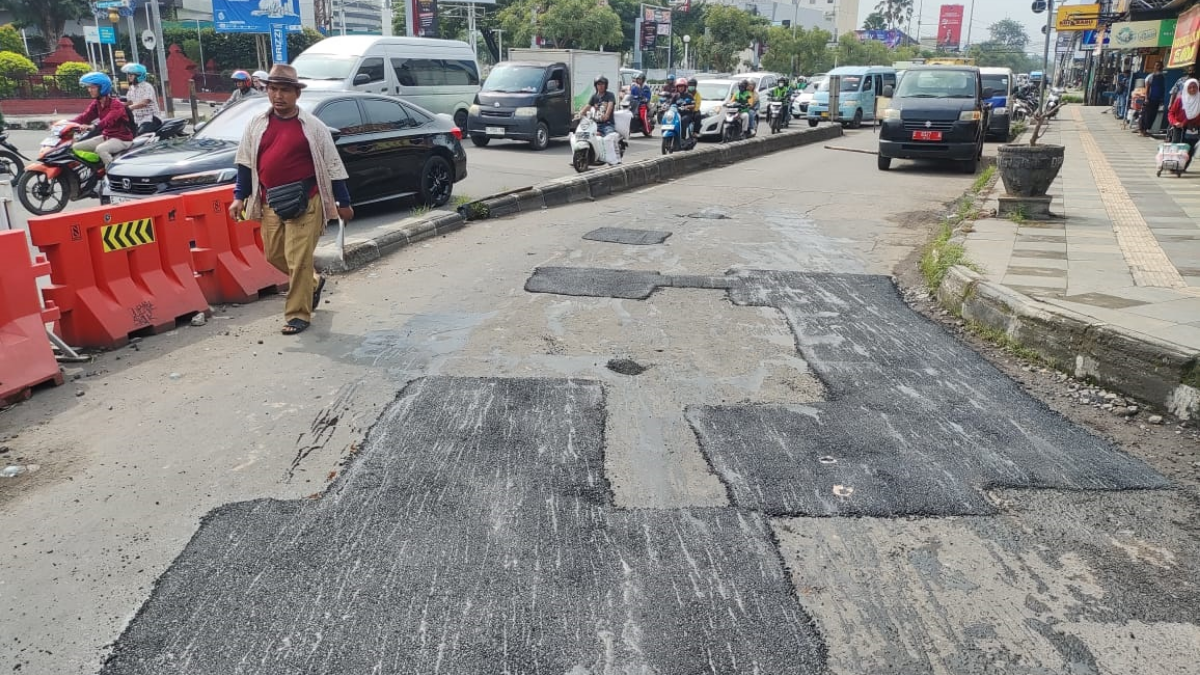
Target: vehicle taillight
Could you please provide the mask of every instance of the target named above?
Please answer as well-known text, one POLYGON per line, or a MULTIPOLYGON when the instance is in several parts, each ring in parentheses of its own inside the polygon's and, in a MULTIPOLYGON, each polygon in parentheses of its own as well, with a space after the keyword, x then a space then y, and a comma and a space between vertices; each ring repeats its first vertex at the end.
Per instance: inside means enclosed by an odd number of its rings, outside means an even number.
POLYGON ((451 129, 452 135, 457 139, 461 141, 463 137, 463 133, 461 129, 456 126, 451 129))

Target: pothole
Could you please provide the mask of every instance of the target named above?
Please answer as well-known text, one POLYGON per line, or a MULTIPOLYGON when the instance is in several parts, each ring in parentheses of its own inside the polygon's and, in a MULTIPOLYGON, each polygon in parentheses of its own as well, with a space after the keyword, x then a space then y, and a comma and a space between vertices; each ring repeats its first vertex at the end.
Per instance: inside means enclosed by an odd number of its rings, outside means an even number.
POLYGON ((684 217, 695 219, 711 219, 715 220, 730 219, 730 216, 725 212, 715 208, 706 208, 698 212, 689 214, 684 217))
POLYGON ((645 372, 649 368, 629 359, 612 359, 607 362, 606 367, 610 370, 619 374, 631 376, 636 376, 645 372))

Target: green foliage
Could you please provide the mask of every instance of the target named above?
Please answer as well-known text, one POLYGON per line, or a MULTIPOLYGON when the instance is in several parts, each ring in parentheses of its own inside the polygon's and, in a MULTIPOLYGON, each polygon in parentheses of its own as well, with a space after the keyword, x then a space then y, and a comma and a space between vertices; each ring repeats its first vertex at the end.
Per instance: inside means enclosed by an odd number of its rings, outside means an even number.
POLYGON ((1022 51, 1028 46, 1029 38, 1022 24, 1012 19, 1006 18, 989 26, 990 41, 1000 45, 1022 51))
POLYGON ((516 0, 499 12, 497 18, 504 31, 505 44, 523 46, 530 44, 536 30, 556 48, 563 48, 596 50, 603 46, 610 51, 624 48, 626 34, 622 31, 621 18, 611 7, 597 4, 591 0, 557 0, 544 6, 541 0, 516 0))
POLYGON ((705 5, 703 17, 704 34, 693 41, 698 68, 727 71, 737 69, 740 52, 750 48, 753 42, 767 40, 769 21, 764 17, 753 15, 736 7, 727 5, 705 5))
POLYGON ((980 193, 987 187, 994 177, 996 172, 996 165, 989 165, 984 170, 975 180, 971 188, 971 192, 976 195, 980 193))
POLYGON ((879 0, 875 8, 875 13, 879 14, 883 20, 886 28, 899 29, 906 25, 911 20, 914 10, 914 0, 879 0))
POLYGON ((47 43, 53 48, 63 33, 66 22, 91 15, 88 0, 0 0, 0 11, 8 11, 20 27, 36 27, 46 39, 47 43))
POLYGON ((23 41, 19 32, 10 24, 6 24, 0 27, 0 52, 12 52, 28 56, 25 49, 23 41))
POLYGON ((59 88, 67 93, 76 94, 82 93, 83 88, 78 82, 79 78, 92 70, 90 64, 83 62, 66 62, 61 64, 56 68, 55 75, 55 79, 59 88))
POLYGON ((887 30, 887 21, 882 12, 874 11, 867 16, 864 21, 862 27, 865 30, 887 30))
POLYGON ((22 54, 8 51, 0 51, 0 98, 9 98, 18 92, 18 83, 15 78, 25 78, 36 74, 37 70, 34 64, 22 54))

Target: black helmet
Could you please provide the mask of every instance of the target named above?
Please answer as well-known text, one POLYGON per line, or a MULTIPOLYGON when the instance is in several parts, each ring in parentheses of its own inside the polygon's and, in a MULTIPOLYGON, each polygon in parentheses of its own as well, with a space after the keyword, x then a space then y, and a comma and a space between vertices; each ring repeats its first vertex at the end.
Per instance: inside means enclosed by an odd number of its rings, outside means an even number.
POLYGON ((778 84, 782 86, 788 86, 789 82, 788 78, 786 77, 780 77, 778 81, 778 84))
POLYGON ((594 86, 596 85, 603 84, 607 87, 609 83, 608 79, 602 75, 595 78, 594 82, 594 86))
POLYGON ((749 86, 749 81, 746 79, 742 79, 744 80, 739 81, 738 86, 739 91, 746 91, 749 86))
POLYGON ((693 87, 697 86, 698 83, 696 78, 692 77, 688 79, 688 85, 689 87, 693 87))

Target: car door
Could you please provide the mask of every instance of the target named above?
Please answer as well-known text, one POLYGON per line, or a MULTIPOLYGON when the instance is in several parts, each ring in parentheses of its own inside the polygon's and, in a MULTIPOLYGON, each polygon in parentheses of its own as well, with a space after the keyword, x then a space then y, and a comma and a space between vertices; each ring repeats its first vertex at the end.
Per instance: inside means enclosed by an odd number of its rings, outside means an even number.
POLYGON ((366 129, 361 109, 357 98, 333 98, 317 109, 315 114, 326 126, 335 131, 335 143, 349 176, 348 185, 353 201, 365 201, 375 197, 382 181, 378 176, 379 169, 371 165, 370 142, 365 136, 366 129))
POLYGON ((405 106, 397 100, 373 97, 361 99, 366 122, 371 131, 370 135, 375 145, 373 150, 374 162, 386 170, 385 184, 380 194, 392 194, 415 191, 417 185, 416 180, 431 146, 431 140, 421 133, 405 106))
POLYGON ((568 82, 565 68, 553 68, 543 84, 542 105, 538 105, 540 113, 545 115, 549 126, 551 135, 556 136, 567 135, 570 131, 570 126, 573 112, 571 104, 567 97, 567 90, 568 82))
POLYGON ((353 80, 354 90, 371 93, 388 93, 388 81, 383 57, 365 57, 361 62, 353 80))

